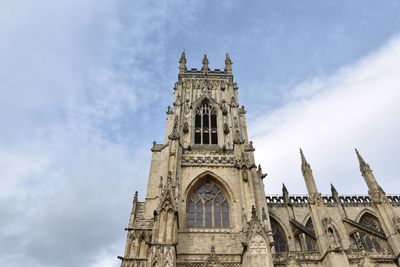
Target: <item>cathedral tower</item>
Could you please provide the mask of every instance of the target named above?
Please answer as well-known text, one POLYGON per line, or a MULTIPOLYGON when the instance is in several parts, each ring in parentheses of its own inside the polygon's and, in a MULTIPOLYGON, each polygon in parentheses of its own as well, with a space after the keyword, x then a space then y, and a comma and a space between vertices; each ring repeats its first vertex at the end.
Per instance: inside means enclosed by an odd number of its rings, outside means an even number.
POLYGON ((400 262, 400 196, 388 196, 378 184, 370 167, 357 151, 361 174, 370 189, 367 196, 343 196, 331 185, 332 196, 324 196, 319 191, 310 165, 300 149, 301 170, 308 192, 307 196, 292 196, 284 184, 281 196, 265 196, 263 180, 264 176, 261 167, 255 164, 253 144, 248 138, 245 108, 239 104, 238 87, 233 78, 231 58, 226 54, 224 70, 210 69, 208 57, 204 55, 201 69, 188 69, 184 51, 179 61, 179 74, 173 90, 173 104, 168 107, 165 140, 160 144, 154 142, 146 196, 144 202, 140 202, 136 192, 127 229, 127 238, 124 255, 120 257, 122 267, 197 267, 201 266, 258 267, 286 266, 293 267, 352 267, 399 266, 400 262))
POLYGON ((273 266, 270 247, 272 243, 267 215, 268 211, 262 178, 266 177, 255 163, 252 142, 248 140, 245 107, 239 105, 238 88, 232 74, 232 61, 227 53, 224 70, 210 70, 208 56, 204 55, 201 69, 187 69, 184 51, 179 61, 179 75, 174 87, 173 104, 167 111, 167 124, 164 144, 153 143, 152 158, 145 202, 139 202, 135 197, 128 229, 128 236, 122 266, 204 266, 273 266))

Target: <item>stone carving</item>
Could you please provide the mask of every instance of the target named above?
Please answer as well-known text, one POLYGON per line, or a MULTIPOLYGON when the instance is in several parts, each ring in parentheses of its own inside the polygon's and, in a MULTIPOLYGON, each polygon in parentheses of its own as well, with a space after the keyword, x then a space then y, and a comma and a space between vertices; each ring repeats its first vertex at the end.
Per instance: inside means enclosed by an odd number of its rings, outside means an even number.
POLYGON ((246 114, 245 107, 243 105, 238 109, 238 113, 241 114, 246 114))
POLYGON ((322 220, 323 228, 324 226, 324 231, 327 237, 328 237, 329 243, 330 248, 335 250, 339 248, 340 248, 340 240, 337 234, 337 232, 330 218, 326 217, 325 216, 322 220))
POLYGON ((190 103, 189 105, 190 99, 186 99, 185 103, 184 108, 186 114, 189 114, 190 110, 190 103))
POLYGON ((247 170, 242 170, 242 179, 244 182, 248 182, 248 175, 247 170))
POLYGON ((206 261, 204 266, 207 267, 220 267, 221 265, 221 263, 219 259, 215 253, 215 247, 213 246, 211 246, 211 251, 210 255, 206 261))
POLYGON ((228 134, 229 132, 229 127, 227 123, 224 123, 223 128, 223 130, 224 134, 228 134))
POLYGON ((234 136, 233 143, 236 144, 243 144, 244 142, 244 140, 239 130, 236 130, 234 136))
POLYGON ((248 154, 244 152, 242 152, 241 158, 236 160, 235 163, 235 167, 239 169, 251 169, 256 167, 256 165, 252 163, 251 162, 251 161, 248 154))
POLYGON ((322 195, 319 193, 311 193, 310 195, 309 193, 308 202, 310 204, 314 204, 318 206, 323 204, 322 195))
POLYGON ((167 115, 172 114, 173 114, 173 111, 171 107, 169 106, 168 105, 166 114, 169 114, 167 115))
POLYGON ((180 138, 180 136, 178 130, 178 116, 175 116, 174 121, 173 127, 171 133, 168 137, 170 140, 175 140, 180 138))
POLYGON ((151 261, 151 265, 149 266, 164 266, 172 266, 175 261, 175 250, 173 246, 152 246, 151 249, 151 254, 150 256, 152 260, 151 261))
POLYGON ((266 254, 267 250, 267 246, 265 241, 260 235, 256 235, 256 236, 252 238, 250 242, 249 247, 250 254, 255 255, 262 255, 266 254))
POLYGON ((374 203, 379 204, 383 202, 386 202, 385 198, 385 194, 380 189, 376 189, 378 190, 368 191, 369 196, 371 197, 371 201, 374 203))
POLYGON ((181 96, 178 94, 175 103, 174 101, 174 106, 181 106, 182 104, 181 100, 181 96))
POLYGON ((292 252, 278 253, 274 254, 273 256, 273 260, 274 264, 287 264, 291 261, 296 263, 297 264, 297 262, 308 263, 317 262, 315 261, 320 261, 321 257, 321 253, 314 251, 308 251, 302 252, 304 251, 298 251, 294 252, 290 251, 292 252))
POLYGON ((222 112, 223 115, 227 115, 228 111, 228 107, 225 100, 222 100, 221 108, 222 112))
POLYGON ((186 133, 190 132, 189 131, 189 125, 187 121, 185 120, 183 128, 183 132, 186 133))
POLYGON ((231 98, 230 106, 233 107, 238 107, 239 106, 237 102, 235 97, 233 95, 231 98))
POLYGON ((264 174, 262 171, 261 165, 259 163, 257 171, 258 176, 260 179, 264 179, 267 175, 267 173, 264 174))
POLYGON ((197 157, 183 157, 181 158, 181 162, 182 166, 229 166, 233 167, 235 163, 235 158, 233 157, 219 156, 199 156, 197 157))
POLYGON ((400 234, 400 217, 398 216, 394 216, 392 220, 398 233, 400 234))

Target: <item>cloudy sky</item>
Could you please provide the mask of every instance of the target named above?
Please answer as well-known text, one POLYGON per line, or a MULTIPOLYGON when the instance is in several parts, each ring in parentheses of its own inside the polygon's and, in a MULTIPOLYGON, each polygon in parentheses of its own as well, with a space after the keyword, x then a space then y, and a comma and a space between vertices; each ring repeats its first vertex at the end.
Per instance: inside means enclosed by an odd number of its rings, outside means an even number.
POLYGON ((178 57, 185 48, 189 67, 200 67, 203 54, 207 53, 211 68, 223 68, 225 53, 230 53, 239 90, 241 104, 246 105, 250 136, 256 146, 256 158, 268 175, 265 181, 268 194, 279 194, 284 181, 291 193, 305 194, 306 190, 301 177, 298 148, 302 147, 313 169, 320 191, 327 195, 331 181, 342 194, 365 194, 367 189, 359 173, 354 148, 358 148, 374 170, 379 182, 388 193, 400 193, 397 170, 400 159, 400 124, 400 2, 396 0, 312 1, 203 1, 51 0, 5 0, 0 3, 0 223, 0 266, 33 266, 116 267, 119 263, 116 256, 122 254, 126 234, 123 230, 127 223, 134 191, 138 190, 143 200, 149 167, 151 142, 163 140, 166 108, 172 103, 172 87, 177 77, 178 57))

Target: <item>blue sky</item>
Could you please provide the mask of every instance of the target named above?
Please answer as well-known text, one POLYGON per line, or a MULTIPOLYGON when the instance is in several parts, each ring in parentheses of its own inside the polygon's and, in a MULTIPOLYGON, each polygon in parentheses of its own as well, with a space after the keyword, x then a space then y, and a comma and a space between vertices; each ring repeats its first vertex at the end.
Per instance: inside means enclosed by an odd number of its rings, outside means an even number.
POLYGON ((211 68, 223 68, 225 53, 230 52, 241 103, 246 106, 250 137, 256 146, 256 159, 268 174, 265 182, 267 193, 278 194, 284 181, 291 193, 306 193, 300 172, 298 148, 302 147, 313 168, 321 193, 329 193, 329 185, 332 181, 341 194, 366 194, 367 189, 360 175, 353 149, 358 147, 375 172, 378 180, 388 193, 399 193, 396 187, 400 128, 398 117, 400 109, 400 16, 400 3, 396 1, 190 1, 140 1, 110 0, 60 1, 40 0, 28 1, 3 1, 0 5, 0 121, 2 127, 0 134, 0 217, 3 225, 0 231, 0 266, 119 266, 116 256, 122 254, 133 192, 138 189, 143 200, 149 167, 151 142, 162 142, 165 132, 165 111, 172 102, 172 88, 176 80, 180 53, 185 48, 189 67, 200 67, 203 55, 207 53, 211 68))

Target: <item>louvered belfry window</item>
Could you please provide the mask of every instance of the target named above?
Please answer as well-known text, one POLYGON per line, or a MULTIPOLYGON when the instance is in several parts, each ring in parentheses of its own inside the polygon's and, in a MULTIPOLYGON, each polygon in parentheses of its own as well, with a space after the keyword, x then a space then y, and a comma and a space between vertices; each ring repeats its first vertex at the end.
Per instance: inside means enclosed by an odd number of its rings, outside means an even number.
POLYGON ((218 144, 217 127, 217 114, 213 106, 211 106, 209 102, 205 99, 196 110, 195 119, 195 144, 209 145, 212 144, 218 144))
POLYGON ((187 225, 191 228, 226 228, 230 227, 229 216, 229 205, 224 194, 222 189, 214 182, 208 178, 189 196, 187 203, 187 225))

